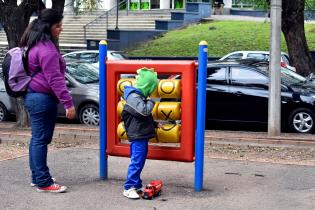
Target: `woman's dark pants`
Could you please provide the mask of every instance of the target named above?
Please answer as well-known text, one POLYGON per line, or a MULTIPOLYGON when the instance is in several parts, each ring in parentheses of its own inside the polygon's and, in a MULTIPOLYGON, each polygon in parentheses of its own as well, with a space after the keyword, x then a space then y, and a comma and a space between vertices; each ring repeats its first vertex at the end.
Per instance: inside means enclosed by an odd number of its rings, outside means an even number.
POLYGON ((25 106, 30 116, 32 135, 30 142, 29 149, 29 161, 30 167, 32 174, 32 182, 39 187, 45 187, 49 186, 54 183, 51 177, 47 163, 47 157, 48 145, 52 140, 55 124, 57 113, 57 107, 58 101, 53 97, 49 95, 40 93, 27 93, 25 97, 25 106))

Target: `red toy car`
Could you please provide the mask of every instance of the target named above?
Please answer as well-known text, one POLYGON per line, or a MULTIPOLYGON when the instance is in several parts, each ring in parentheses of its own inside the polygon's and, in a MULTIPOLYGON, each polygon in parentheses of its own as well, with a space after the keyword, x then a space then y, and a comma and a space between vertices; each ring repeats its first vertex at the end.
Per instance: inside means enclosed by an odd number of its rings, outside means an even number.
POLYGON ((160 195, 161 194, 161 190, 163 185, 163 182, 160 180, 154 180, 156 181, 151 181, 150 183, 145 186, 142 197, 145 199, 151 199, 160 195))

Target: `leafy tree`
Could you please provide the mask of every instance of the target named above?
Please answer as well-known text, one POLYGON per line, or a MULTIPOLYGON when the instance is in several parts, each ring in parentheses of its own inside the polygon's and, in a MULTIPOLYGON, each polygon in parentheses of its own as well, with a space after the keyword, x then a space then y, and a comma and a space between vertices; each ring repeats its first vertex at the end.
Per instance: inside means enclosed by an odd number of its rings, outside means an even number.
MULTIPOLYGON (((304 25, 304 13, 305 9, 315 9, 315 0, 282 0, 282 30, 287 44, 288 52, 293 64, 296 68, 297 72, 305 76, 309 75, 310 73, 315 72, 315 65, 309 50, 306 39, 304 25)), ((248 3, 250 2, 258 8, 262 8, 269 9, 271 0, 240 0, 236 3, 248 3)))
POLYGON ((287 44, 289 55, 293 63, 297 70, 297 72, 305 76, 310 74, 310 73, 315 71, 315 65, 309 50, 306 39, 304 25, 304 18, 305 0, 282 0, 282 31, 284 35, 287 44))
POLYGON ((74 9, 74 13, 77 15, 81 13, 83 11, 90 11, 90 12, 99 8, 101 0, 73 0, 74 9))
MULTIPOLYGON (((45 6, 41 0, 22 0, 18 6, 17 0, 0 0, 0 22, 3 27, 7 37, 8 44, 10 49, 17 46, 23 33, 28 25, 31 17, 33 13, 36 13, 45 8, 45 6)), ((17 113, 17 127, 27 127, 29 124, 28 116, 26 112, 23 104, 24 104, 23 98, 17 98, 17 109, 16 107, 17 113)), ((53 8, 61 12, 63 12, 65 0, 52 0, 52 8, 53 8)))

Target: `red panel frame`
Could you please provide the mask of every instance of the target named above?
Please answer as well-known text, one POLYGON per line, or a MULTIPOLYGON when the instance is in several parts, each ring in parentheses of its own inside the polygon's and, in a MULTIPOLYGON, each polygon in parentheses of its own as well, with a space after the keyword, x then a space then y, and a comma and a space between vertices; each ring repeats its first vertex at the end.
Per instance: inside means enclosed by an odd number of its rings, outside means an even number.
POLYGON ((143 67, 152 68, 159 74, 181 74, 182 91, 181 116, 181 140, 180 147, 158 146, 149 146, 148 158, 151 159, 168 160, 188 162, 192 162, 194 160, 195 140, 195 129, 196 101, 196 88, 195 84, 196 64, 194 61, 160 61, 138 60, 123 60, 119 61, 106 61, 107 65, 107 143, 107 154, 114 156, 124 156, 129 157, 129 145, 120 142, 117 136, 117 127, 120 120, 117 115, 116 108, 120 99, 117 90, 116 86, 119 80, 119 74, 125 74, 136 73, 136 70, 143 67))

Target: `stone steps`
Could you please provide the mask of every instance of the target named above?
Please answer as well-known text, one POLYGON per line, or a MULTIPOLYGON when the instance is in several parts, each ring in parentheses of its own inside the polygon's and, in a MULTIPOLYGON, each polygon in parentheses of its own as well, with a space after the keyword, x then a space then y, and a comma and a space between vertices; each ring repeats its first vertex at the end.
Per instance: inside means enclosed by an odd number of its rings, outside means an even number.
MULTIPOLYGON (((105 16, 102 19, 94 20, 104 14, 105 10, 102 10, 91 13, 86 13, 82 15, 76 16, 69 14, 65 13, 63 23, 63 31, 60 37, 60 48, 62 53, 70 52, 70 51, 86 49, 86 42, 84 39, 84 28, 83 28, 86 24, 90 23, 86 28, 86 39, 97 40, 107 39, 107 33, 106 29, 116 29, 116 13, 112 12, 110 16, 108 16, 108 22, 105 16)), ((151 30, 155 28, 155 20, 169 20, 171 16, 170 13, 171 10, 152 10, 148 11, 129 11, 127 16, 126 11, 119 11, 118 22, 118 29, 129 30, 137 29, 144 30, 151 30)), ((6 46, 7 44, 6 36, 3 30, 0 33, 0 46, 6 46)), ((0 49, 0 61, 1 63, 4 56, 0 49)), ((37 17, 32 17, 31 22, 32 20, 37 17)))

